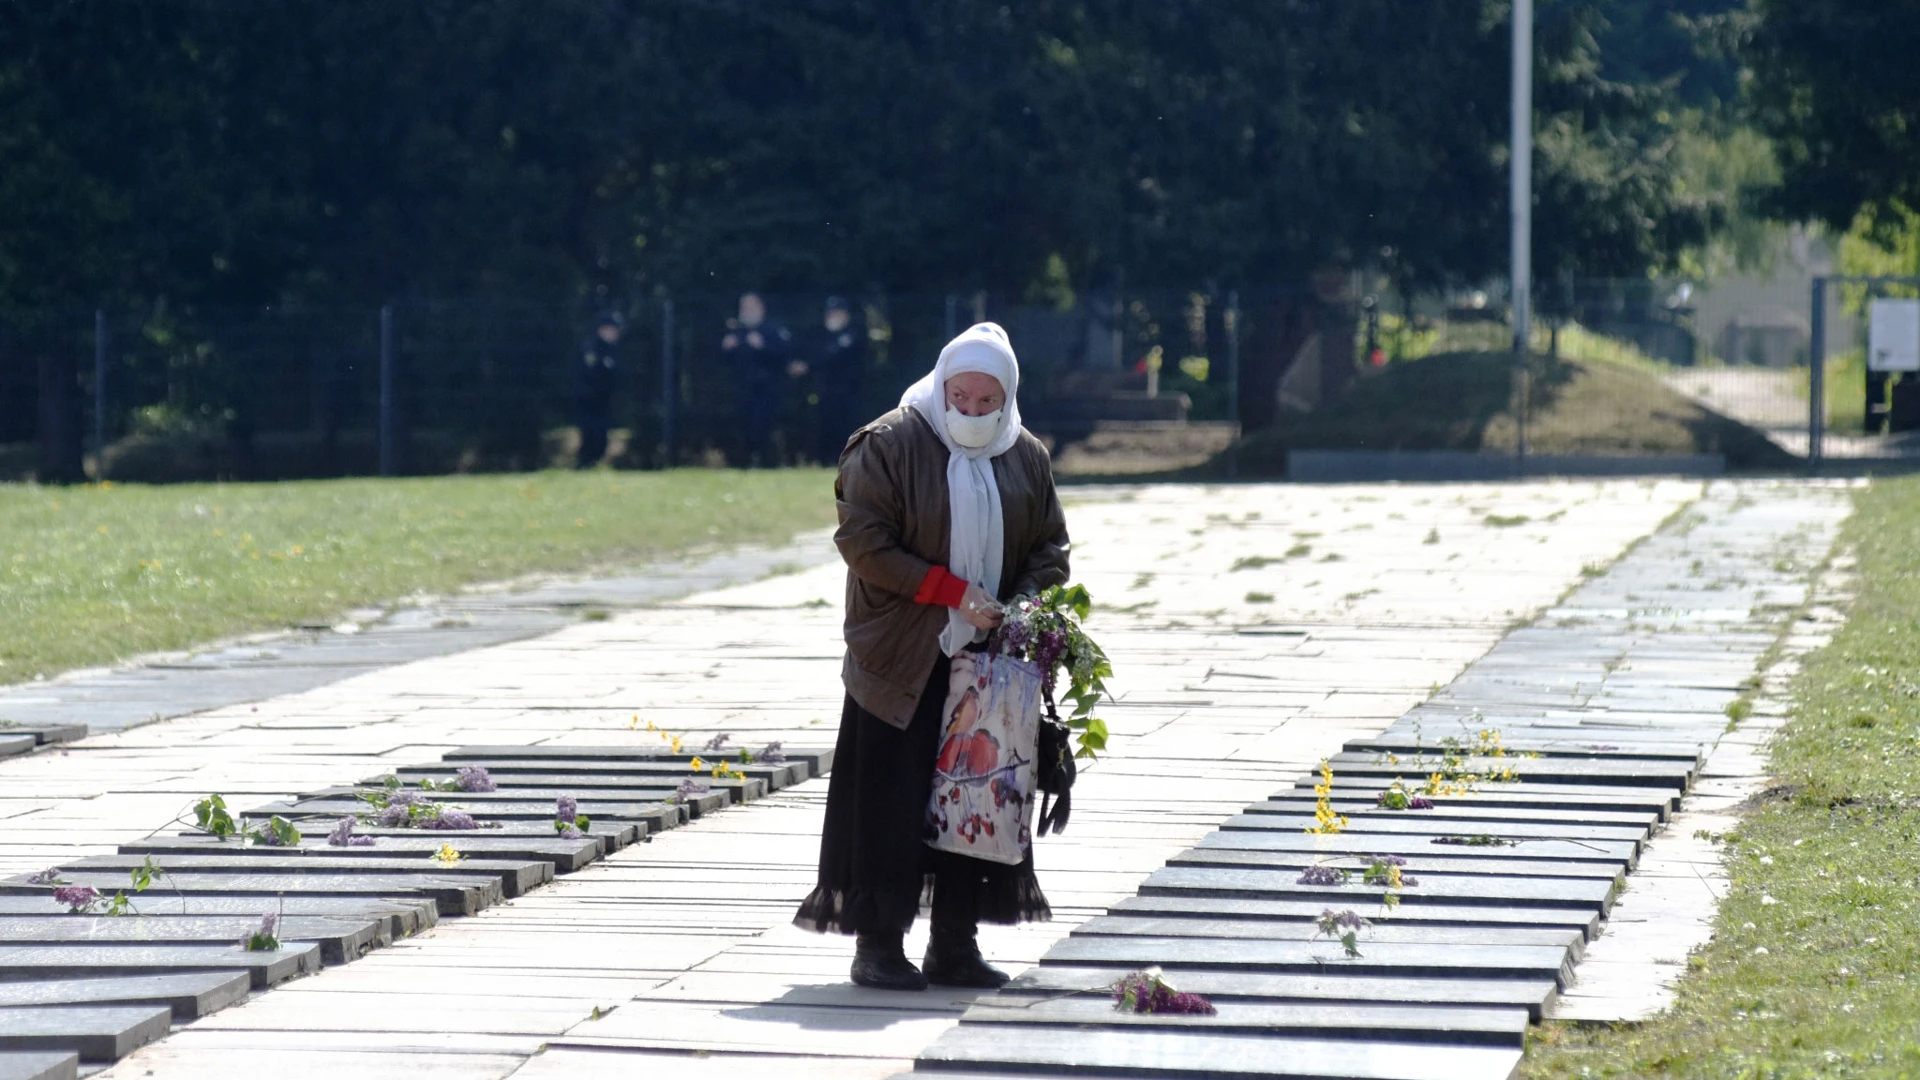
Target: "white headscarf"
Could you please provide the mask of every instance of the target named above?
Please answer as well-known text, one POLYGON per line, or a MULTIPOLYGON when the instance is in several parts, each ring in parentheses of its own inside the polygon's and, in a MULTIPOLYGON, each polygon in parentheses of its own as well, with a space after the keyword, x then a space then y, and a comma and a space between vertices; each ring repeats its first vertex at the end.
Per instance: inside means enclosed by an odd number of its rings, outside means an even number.
MULTIPOLYGON (((948 451, 947 477, 949 490, 950 532, 949 572, 978 585, 990 595, 997 593, 1003 565, 1004 525, 1001 497, 991 461, 1013 447, 1022 431, 1017 403, 1018 363, 1004 330, 994 323, 979 323, 957 336, 942 349, 933 371, 905 391, 900 404, 914 408, 931 427, 948 451), (1005 392, 998 432, 984 447, 968 448, 956 444, 946 428, 946 380, 967 372, 983 373, 998 379, 1005 392)), ((952 657, 984 633, 965 621, 957 609, 949 612, 948 624, 939 638, 944 653, 952 657)))

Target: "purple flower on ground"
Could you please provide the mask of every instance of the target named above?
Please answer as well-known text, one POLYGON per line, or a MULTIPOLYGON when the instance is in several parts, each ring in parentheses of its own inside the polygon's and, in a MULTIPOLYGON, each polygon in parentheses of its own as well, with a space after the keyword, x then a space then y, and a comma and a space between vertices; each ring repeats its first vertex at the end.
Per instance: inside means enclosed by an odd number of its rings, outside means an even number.
POLYGON ((572 824, 565 824, 559 829, 558 834, 562 839, 575 840, 584 838, 585 834, 572 824))
POLYGON ((687 776, 680 783, 676 791, 676 799, 683 801, 688 798, 705 794, 710 791, 711 785, 706 781, 687 776))
POLYGON ((556 820, 567 822, 574 822, 579 816, 577 797, 571 795, 563 795, 557 798, 555 814, 556 820))
POLYGON ((418 793, 405 791, 395 791, 388 796, 388 807, 405 807, 418 804, 424 804, 430 801, 418 793))
POLYGON ((257 933, 264 936, 273 936, 277 933, 278 914, 274 912, 268 912, 263 914, 260 926, 257 933))
POLYGON ((1313 886, 1335 886, 1345 884, 1348 875, 1346 871, 1328 866, 1313 866, 1305 869, 1297 880, 1297 884, 1313 886))
POLYGON ((456 809, 443 809, 438 815, 421 823, 423 828, 437 830, 470 830, 478 827, 474 818, 467 812, 456 809))
POLYGON ((28 884, 41 886, 58 885, 60 881, 59 870, 55 868, 49 868, 30 876, 27 880, 28 884))
POLYGON ((1398 866, 1403 867, 1407 864, 1407 860, 1403 857, 1392 855, 1375 855, 1371 857, 1373 862, 1385 866, 1398 866))
POLYGON ((704 752, 715 753, 721 751, 731 738, 731 734, 722 732, 716 735, 705 744, 704 752))
POLYGON ((99 901, 100 895, 93 887, 82 885, 67 885, 54 889, 54 896, 56 901, 69 907, 70 912, 77 913, 84 911, 99 901))
POLYGON ((407 806, 403 805, 390 805, 381 811, 377 819, 377 825, 388 828, 402 828, 408 825, 410 818, 407 806))
POLYGON ((783 750, 783 744, 779 741, 772 741, 755 756, 756 761, 769 764, 777 764, 785 762, 787 758, 783 750))
POLYGON ((339 847, 352 846, 354 837, 355 818, 350 815, 341 818, 330 832, 327 841, 329 845, 339 847))
POLYGON ((497 790, 497 784, 491 777, 486 768, 481 766, 464 766, 459 769, 455 782, 456 787, 463 792, 478 793, 493 792, 497 790))
POLYGON ((1408 808, 1414 810, 1432 809, 1434 805, 1430 799, 1420 796, 1413 796, 1408 801, 1408 808))
POLYGON ((1325 932, 1330 933, 1335 929, 1342 928, 1354 930, 1362 929, 1368 925, 1367 921, 1351 909, 1336 913, 1330 909, 1323 909, 1323 914, 1319 922, 1325 932))
POLYGON ((1141 1013, 1168 1013, 1214 1015, 1218 1011, 1209 1000, 1201 995, 1176 991, 1158 976, 1141 971, 1123 977, 1110 987, 1115 999, 1116 1009, 1141 1013))
POLYGON ((1418 878, 1411 875, 1402 874, 1401 879, 1401 885, 1404 887, 1413 887, 1419 884, 1418 878))
POLYGON ((357 835, 350 838, 347 846, 356 847, 369 847, 376 846, 377 842, 377 838, 369 835, 357 835))

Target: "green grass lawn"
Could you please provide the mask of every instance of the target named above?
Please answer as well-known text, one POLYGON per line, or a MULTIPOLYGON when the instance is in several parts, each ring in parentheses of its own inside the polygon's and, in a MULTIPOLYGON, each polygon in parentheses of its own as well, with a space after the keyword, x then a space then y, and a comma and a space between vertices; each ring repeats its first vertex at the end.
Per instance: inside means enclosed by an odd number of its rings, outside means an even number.
POLYGON ((1776 784, 1726 844, 1733 886, 1719 913, 1714 941, 1697 955, 1672 1012, 1644 1024, 1602 1028, 1547 1025, 1532 1042, 1523 1071, 1526 1077, 1684 1077, 1688 1078, 1905 1077, 1920 1075, 1920 547, 1920 478, 1879 481, 1861 496, 1844 541, 1857 549, 1862 587, 1845 624, 1830 645, 1810 656, 1794 687, 1794 713, 1770 757, 1776 784))
POLYGON ((108 485, 68 488, 0 485, 0 684, 154 650, 179 648, 242 632, 329 621, 347 608, 535 572, 572 570, 649 559, 699 546, 785 540, 798 530, 832 524, 831 472, 811 469, 759 472, 687 470, 664 473, 565 472, 379 480, 367 479, 256 484, 108 485))

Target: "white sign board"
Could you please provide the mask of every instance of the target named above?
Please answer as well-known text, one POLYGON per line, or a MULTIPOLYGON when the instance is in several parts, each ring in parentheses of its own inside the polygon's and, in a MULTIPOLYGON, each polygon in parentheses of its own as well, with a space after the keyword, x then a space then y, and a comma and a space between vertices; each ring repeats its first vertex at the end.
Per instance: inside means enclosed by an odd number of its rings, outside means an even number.
POLYGON ((1920 299, 1883 299, 1871 300, 1869 319, 1868 366, 1871 371, 1920 372, 1920 299))

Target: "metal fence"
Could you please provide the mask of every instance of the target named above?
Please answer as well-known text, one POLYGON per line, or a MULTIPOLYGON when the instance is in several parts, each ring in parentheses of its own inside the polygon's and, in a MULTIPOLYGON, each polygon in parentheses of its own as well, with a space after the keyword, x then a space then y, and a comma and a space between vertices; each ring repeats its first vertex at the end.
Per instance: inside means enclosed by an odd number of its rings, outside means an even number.
MULTIPOLYGON (((537 468, 574 462, 583 354, 591 347, 599 311, 579 304, 473 299, 400 302, 380 307, 187 308, 43 313, 26 327, 0 325, 0 448, 0 470, 157 481, 218 477, 265 479, 537 468)), ((826 294, 768 294, 763 332, 795 362, 774 378, 755 378, 741 351, 722 347, 730 328, 740 333, 738 294, 648 299, 614 305, 622 319, 609 417, 614 430, 608 457, 617 466, 647 468, 676 464, 768 465, 831 460, 851 428, 889 408, 957 330, 985 318, 1002 322, 1018 345, 1023 367, 1022 405, 1033 426, 1070 442, 1110 423, 1230 425, 1237 409, 1228 295, 1137 291, 1049 305, 1003 302, 988 294, 853 295, 848 329, 834 334, 825 327, 826 294), (858 338, 851 371, 820 362, 843 333, 858 338)))
MULTIPOLYGON (((1870 292, 1900 283, 1834 283, 1814 307, 1809 279, 1783 282, 1565 281, 1540 286, 1531 362, 1512 365, 1507 302, 1499 287, 1401 296, 1355 275, 1324 275, 1299 288, 1092 291, 1043 303, 986 293, 854 293, 844 333, 825 327, 826 294, 768 294, 764 333, 788 350, 776 372, 758 376, 723 341, 739 320, 738 293, 635 299, 615 305, 624 321, 610 407, 608 460, 620 468, 830 462, 852 428, 889 408, 956 331, 986 318, 1006 325, 1023 362, 1022 412, 1069 473, 1133 474, 1206 463, 1231 476, 1241 430, 1266 432, 1254 470, 1269 475, 1297 447, 1444 449, 1627 456, 1687 452, 1726 453, 1735 468, 1905 453, 1904 427, 1920 428, 1920 382, 1868 375, 1861 308, 1870 292), (824 363, 832 341, 848 333, 860 343, 852 368, 824 363), (1439 356, 1466 374, 1451 382, 1410 364, 1439 356)), ((411 301, 376 307, 205 308, 44 312, 24 326, 0 323, 0 478, 262 479, 540 468, 576 462, 579 372, 599 311, 581 303, 468 299, 411 301)))

